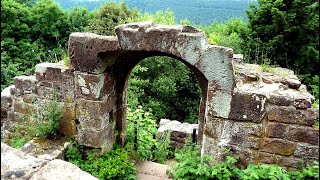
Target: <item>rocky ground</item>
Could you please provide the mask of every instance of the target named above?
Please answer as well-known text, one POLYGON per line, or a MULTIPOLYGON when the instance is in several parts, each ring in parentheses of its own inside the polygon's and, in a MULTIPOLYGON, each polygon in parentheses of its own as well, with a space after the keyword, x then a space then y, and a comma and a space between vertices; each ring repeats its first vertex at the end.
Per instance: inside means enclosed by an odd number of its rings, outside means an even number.
MULTIPOLYGON (((32 140, 20 149, 13 148, 4 143, 1 143, 1 179, 6 179, 24 180, 28 179, 33 180, 47 180, 51 179, 58 180, 98 180, 88 173, 83 171, 72 163, 61 160, 66 144, 54 143, 50 145, 46 142, 41 142, 41 145, 46 144, 45 148, 39 148, 39 142, 32 140)), ((165 180, 170 179, 166 172, 169 167, 168 164, 176 161, 170 160, 165 164, 161 164, 148 161, 140 162, 136 164, 137 172, 137 180, 165 180)))

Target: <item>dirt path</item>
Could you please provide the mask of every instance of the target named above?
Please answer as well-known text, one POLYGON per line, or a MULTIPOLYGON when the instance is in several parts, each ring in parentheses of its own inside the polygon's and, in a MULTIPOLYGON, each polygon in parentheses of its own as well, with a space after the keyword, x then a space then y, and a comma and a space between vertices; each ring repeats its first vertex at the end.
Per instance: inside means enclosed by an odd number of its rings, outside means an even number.
MULTIPOLYGON (((169 166, 164 164, 161 164, 149 161, 145 161, 136 164, 137 172, 137 180, 167 180, 171 179, 166 173, 166 171, 169 166)), ((170 162, 170 159, 167 163, 167 164, 172 163, 172 159, 170 162)))

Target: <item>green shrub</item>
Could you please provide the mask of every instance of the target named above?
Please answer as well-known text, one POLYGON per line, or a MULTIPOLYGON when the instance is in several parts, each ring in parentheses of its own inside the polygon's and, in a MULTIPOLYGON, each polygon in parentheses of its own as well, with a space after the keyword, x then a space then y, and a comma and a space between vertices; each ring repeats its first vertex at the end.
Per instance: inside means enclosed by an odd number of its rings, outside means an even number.
POLYGON ((36 123, 37 127, 36 132, 36 136, 38 137, 51 138, 57 135, 61 119, 63 115, 62 109, 59 103, 55 97, 53 100, 48 102, 44 104, 44 106, 39 108, 38 113, 35 115, 34 120, 36 123))
POLYGON ((236 157, 227 156, 226 161, 221 163, 214 162, 212 157, 205 155, 200 156, 200 150, 196 147, 186 145, 184 148, 176 153, 176 159, 178 162, 177 164, 173 164, 172 166, 174 173, 171 173, 171 176, 175 179, 185 179, 189 180, 196 179, 223 179, 234 179, 236 176, 235 172, 239 170, 235 164, 237 161, 236 157))
POLYGON ((83 146, 79 145, 73 140, 69 145, 69 147, 66 153, 66 160, 76 165, 85 171, 91 174, 101 180, 108 179, 136 179, 136 169, 134 163, 130 162, 130 158, 126 150, 123 148, 115 147, 112 151, 101 154, 100 149, 87 149, 83 146))
POLYGON ((60 122, 63 113, 60 105, 54 97, 54 100, 46 102, 43 106, 41 106, 30 116, 25 115, 22 122, 17 124, 11 129, 9 131, 11 132, 9 138, 3 141, 11 146, 17 148, 21 147, 26 143, 34 138, 34 137, 53 138, 57 135, 60 122))
POLYGON ((134 112, 128 107, 127 116, 127 144, 126 146, 129 151, 134 152, 134 146, 135 128, 137 128, 137 152, 135 152, 139 159, 143 161, 145 160, 149 160, 163 163, 170 155, 170 137, 168 132, 162 135, 157 134, 157 125, 155 120, 151 112, 147 112, 143 110, 142 106, 138 106, 138 107, 134 112), (156 134, 156 139, 153 138, 154 134, 156 134))
POLYGON ((283 168, 277 165, 258 164, 252 164, 248 165, 246 169, 241 170, 236 166, 237 158, 230 156, 226 156, 226 158, 223 162, 219 163, 215 162, 213 158, 205 155, 200 156, 200 153, 198 148, 187 145, 181 150, 176 152, 176 158, 179 163, 171 165, 173 170, 173 171, 168 173, 175 179, 220 179, 218 180, 232 179, 255 180, 255 179, 278 180, 303 179, 319 179, 319 165, 317 161, 313 162, 313 165, 305 167, 299 171, 290 171, 288 172, 283 168))
POLYGON ((4 142, 11 146, 15 148, 19 148, 36 136, 35 131, 36 133, 36 126, 33 120, 29 118, 25 117, 23 118, 23 122, 14 126, 13 128, 9 130, 11 132, 8 139, 4 139, 4 142))

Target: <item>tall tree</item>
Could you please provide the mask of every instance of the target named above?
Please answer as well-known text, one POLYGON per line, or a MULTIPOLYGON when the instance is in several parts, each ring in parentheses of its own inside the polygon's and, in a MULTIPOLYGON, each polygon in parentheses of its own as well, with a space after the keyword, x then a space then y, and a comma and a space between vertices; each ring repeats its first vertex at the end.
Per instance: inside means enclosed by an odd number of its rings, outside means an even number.
POLYGON ((32 30, 33 39, 38 41, 46 47, 51 48, 59 46, 62 47, 66 47, 67 39, 68 41, 68 36, 67 32, 69 28, 68 29, 67 19, 64 12, 61 8, 58 3, 53 0, 39 0, 36 4, 32 6, 31 11, 33 24, 31 28, 32 30))
POLYGON ((115 26, 122 24, 127 23, 127 19, 132 18, 138 16, 138 12, 135 9, 131 10, 128 7, 124 2, 121 3, 107 2, 105 4, 101 6, 98 10, 95 11, 94 19, 91 20, 87 29, 92 32, 103 35, 113 35, 115 34, 114 30, 115 26))
POLYGON ((249 31, 244 36, 244 44, 252 61, 263 63, 266 61, 285 67, 293 69, 299 74, 309 74, 313 75, 317 74, 319 67, 318 63, 319 55, 319 3, 311 0, 258 0, 259 6, 250 5, 250 10, 246 12, 249 20, 249 31))

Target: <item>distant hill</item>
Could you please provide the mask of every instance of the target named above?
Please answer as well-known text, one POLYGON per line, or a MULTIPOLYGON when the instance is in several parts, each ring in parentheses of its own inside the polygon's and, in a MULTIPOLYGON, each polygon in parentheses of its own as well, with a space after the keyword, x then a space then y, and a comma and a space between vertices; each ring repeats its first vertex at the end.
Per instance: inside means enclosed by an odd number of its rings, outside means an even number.
MULTIPOLYGON (((143 12, 155 13, 160 10, 165 10, 168 8, 175 12, 175 15, 178 21, 185 18, 189 19, 192 23, 202 25, 207 25, 214 21, 222 22, 226 21, 232 17, 242 17, 246 20, 245 10, 249 8, 249 3, 257 4, 256 0, 106 0, 112 2, 120 2, 124 1, 130 8, 136 7, 143 12)), ((101 0, 57 0, 61 7, 65 9, 69 9, 75 7, 76 5, 86 7, 90 10, 95 9, 107 1, 101 0)))

